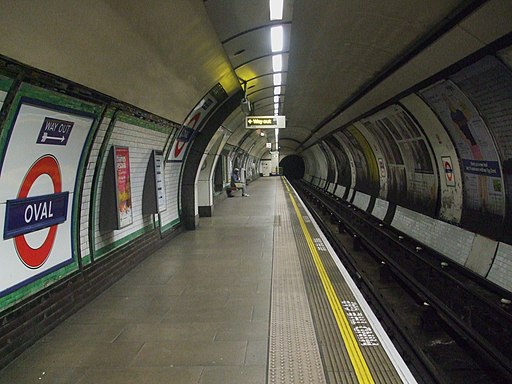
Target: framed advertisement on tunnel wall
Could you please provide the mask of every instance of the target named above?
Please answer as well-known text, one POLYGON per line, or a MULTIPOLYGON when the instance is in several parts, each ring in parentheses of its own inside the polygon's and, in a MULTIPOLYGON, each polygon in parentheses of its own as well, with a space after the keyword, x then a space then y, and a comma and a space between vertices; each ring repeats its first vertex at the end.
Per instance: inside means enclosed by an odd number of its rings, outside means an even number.
POLYGON ((121 146, 112 146, 106 163, 103 177, 100 207, 101 214, 100 217, 100 230, 104 231, 109 230, 119 230, 133 223, 131 186, 130 167, 129 148, 121 146))

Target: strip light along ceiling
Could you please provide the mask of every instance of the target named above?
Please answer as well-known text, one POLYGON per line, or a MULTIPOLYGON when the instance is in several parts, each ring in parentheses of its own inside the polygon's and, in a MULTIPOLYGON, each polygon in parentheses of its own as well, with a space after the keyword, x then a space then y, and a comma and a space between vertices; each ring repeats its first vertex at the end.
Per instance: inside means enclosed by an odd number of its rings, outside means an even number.
MULTIPOLYGON (((271 47, 272 53, 282 52, 284 47, 284 29, 282 25, 271 26, 270 33, 271 47)), ((279 20, 283 19, 284 0, 269 0, 270 21, 279 20)), ((272 62, 273 72, 281 72, 283 69, 283 61, 282 54, 272 56, 272 62)), ((274 95, 280 95, 281 93, 282 78, 281 73, 273 73, 274 95)), ((279 97, 274 96, 275 107, 274 112, 275 116, 279 114, 279 97)))
MULTIPOLYGON (((284 30, 282 25, 272 26, 270 31, 271 45, 272 53, 281 52, 283 51, 284 43, 284 30)), ((274 115, 279 115, 280 97, 282 90, 282 73, 273 73, 274 95, 274 115)), ((270 18, 271 21, 278 20, 282 20, 283 16, 283 0, 269 0, 270 18)), ((272 56, 272 64, 273 72, 281 72, 283 69, 283 61, 282 54, 277 54, 272 56)), ((275 129, 275 144, 276 152, 279 148, 278 143, 278 129, 275 129)))
POLYGON ((270 15, 270 20, 282 20, 283 16, 283 0, 271 0, 269 1, 270 15))
POLYGON ((276 55, 275 54, 272 58, 272 63, 274 73, 275 72, 281 72, 282 70, 282 55, 280 54, 276 55))
POLYGON ((276 26, 271 28, 271 46, 272 52, 281 52, 283 49, 283 38, 284 40, 283 31, 283 26, 279 25, 281 26, 276 26))

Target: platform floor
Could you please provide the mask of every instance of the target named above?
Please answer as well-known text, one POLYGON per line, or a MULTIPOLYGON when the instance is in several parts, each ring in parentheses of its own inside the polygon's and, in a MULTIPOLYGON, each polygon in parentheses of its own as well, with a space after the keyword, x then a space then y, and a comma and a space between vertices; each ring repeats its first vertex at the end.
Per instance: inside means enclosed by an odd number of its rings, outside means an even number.
MULTIPOLYGON (((394 382, 414 382, 400 358, 396 356, 385 362, 384 377, 369 363, 372 377, 362 379, 355 374, 346 351, 354 348, 336 346, 330 351, 325 343, 338 343, 344 331, 328 329, 337 322, 326 302, 310 303, 316 294, 322 296, 322 283, 315 282, 315 271, 305 258, 315 253, 310 242, 321 254, 328 251, 317 233, 309 241, 306 234, 302 239, 299 228, 313 227, 302 207, 295 208, 289 197, 290 192, 279 177, 259 178, 247 188, 250 197, 237 196, 217 204, 212 218, 201 218, 198 229, 180 234, 166 246, 148 258, 109 289, 30 348, 0 373, 0 384, 48 383, 107 384, 128 383, 159 384, 163 383, 212 384, 335 383, 341 377, 348 382, 386 382, 392 376, 394 382), (329 316, 318 315, 318 308, 331 312, 329 316), (336 364, 346 365, 337 369, 336 364), (303 273, 309 269, 312 274, 303 273)), ((382 357, 373 346, 362 353, 365 358, 382 357)), ((389 340, 383 340, 376 330, 379 347, 389 354, 389 340)), ((341 299, 346 313, 354 310, 354 304, 341 299)), ((334 276, 334 290, 346 289, 337 283, 334 276)))

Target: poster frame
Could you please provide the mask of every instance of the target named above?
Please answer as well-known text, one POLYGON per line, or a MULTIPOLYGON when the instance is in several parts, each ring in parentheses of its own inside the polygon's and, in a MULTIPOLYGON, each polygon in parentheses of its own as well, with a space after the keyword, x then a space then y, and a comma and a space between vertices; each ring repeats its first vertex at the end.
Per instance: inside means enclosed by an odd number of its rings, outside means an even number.
POLYGON ((122 229, 132 224, 133 222, 133 209, 131 188, 130 165, 129 147, 125 146, 113 145, 114 161, 115 194, 117 223, 117 229, 122 229), (126 212, 125 218, 122 216, 121 211, 122 206, 120 196, 120 175, 119 171, 120 167, 125 169, 127 180, 124 181, 124 190, 128 193, 128 197, 124 201, 130 203, 122 210, 126 212), (118 159, 124 155, 125 161, 125 167, 121 167, 121 163, 118 159), (126 154, 122 154, 125 150, 126 154))

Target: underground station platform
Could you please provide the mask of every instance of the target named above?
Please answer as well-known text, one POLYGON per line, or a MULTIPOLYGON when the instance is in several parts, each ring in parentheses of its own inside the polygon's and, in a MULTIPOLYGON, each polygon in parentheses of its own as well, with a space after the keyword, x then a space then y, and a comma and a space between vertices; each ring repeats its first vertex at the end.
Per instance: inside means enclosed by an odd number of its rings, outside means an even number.
POLYGON ((259 178, 248 187, 249 197, 242 197, 239 192, 217 204, 214 216, 200 219, 198 229, 182 233, 145 260, 89 304, 60 324, 0 372, 0 383, 78 383, 190 383, 211 384, 243 383, 247 384, 326 383, 416 383, 415 379, 310 214, 286 179, 278 177, 259 178))

